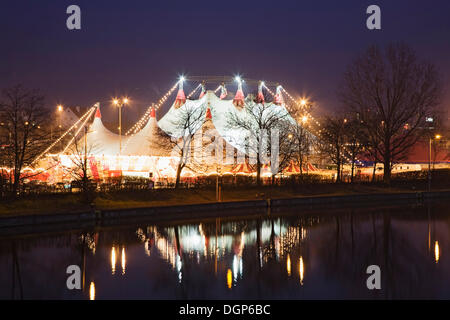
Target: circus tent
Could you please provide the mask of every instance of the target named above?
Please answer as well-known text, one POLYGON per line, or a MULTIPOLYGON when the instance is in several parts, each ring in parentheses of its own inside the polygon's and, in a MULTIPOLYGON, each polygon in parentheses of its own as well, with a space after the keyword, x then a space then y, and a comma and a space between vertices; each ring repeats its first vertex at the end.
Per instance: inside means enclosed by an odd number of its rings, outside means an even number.
POLYGON ((253 172, 253 171, 245 161, 244 163, 238 164, 230 171, 234 174, 252 174, 253 172))
POLYGON ((170 154, 170 144, 164 142, 164 139, 171 139, 168 135, 164 134, 162 130, 158 126, 156 119, 156 114, 154 109, 152 109, 149 120, 144 128, 134 135, 129 137, 123 148, 122 154, 126 155, 143 156, 165 156, 170 154))
MULTIPOLYGON (((96 112, 94 120, 89 129, 87 135, 88 154, 105 155, 118 155, 120 152, 120 138, 118 134, 113 133, 106 128, 102 123, 100 107, 98 105, 96 112)), ((122 135, 122 145, 128 142, 128 137, 122 135)))
MULTIPOLYGON (((200 86, 202 90, 199 99, 190 99, 191 94, 186 97, 180 82, 177 97, 168 111, 161 119, 157 122, 155 108, 149 110, 147 121, 140 121, 140 130, 136 128, 131 135, 119 135, 112 132, 105 127, 102 122, 102 117, 99 104, 95 106, 95 117, 85 136, 90 168, 95 179, 101 179, 126 173, 132 175, 142 172, 146 174, 150 173, 159 178, 175 177, 178 157, 171 155, 171 142, 164 143, 164 139, 177 139, 200 131, 207 132, 224 141, 223 146, 231 146, 244 160, 247 153, 245 138, 251 134, 247 129, 233 127, 231 119, 237 118, 252 124, 253 128, 258 128, 257 120, 248 113, 253 108, 264 108, 263 116, 270 116, 275 115, 293 123, 296 123, 287 110, 279 90, 275 102, 269 102, 264 100, 261 83, 258 88, 260 99, 254 100, 252 96, 245 97, 240 83, 234 99, 228 99, 224 96, 225 86, 221 86, 222 90, 221 97, 217 96, 215 91, 207 91, 204 85, 200 86), (188 128, 182 123, 187 112, 193 118, 200 121, 193 121, 188 128)), ((80 139, 75 151, 72 145, 66 152, 59 154, 59 161, 63 166, 70 167, 70 156, 84 147, 84 139, 80 139)), ((245 162, 228 171, 234 174, 252 174, 253 170, 245 162)), ((195 176, 187 167, 182 175, 187 176, 195 176)), ((202 172, 207 173, 212 171, 210 163, 202 172)), ((209 143, 217 140, 211 136, 209 143)), ((262 173, 270 169, 270 164, 262 173)))
POLYGON ((284 173, 289 174, 299 174, 300 172, 300 167, 297 165, 296 165, 292 160, 287 168, 285 168, 284 173))
MULTIPOLYGON (((251 123, 257 129, 256 119, 249 115, 246 108, 240 108, 236 107, 232 100, 222 100, 212 91, 208 91, 200 100, 186 100, 186 104, 177 108, 174 103, 169 111, 162 117, 158 124, 162 130, 174 137, 181 137, 183 134, 183 127, 179 125, 180 121, 187 112, 191 112, 193 118, 197 118, 200 114, 204 114, 208 105, 210 109, 212 121, 220 136, 228 143, 240 151, 245 153, 245 147, 246 143, 243 138, 250 135, 249 131, 242 128, 234 128, 231 124, 231 119, 235 117, 251 123)), ((268 117, 274 114, 285 119, 292 123, 296 122, 290 115, 284 105, 277 105, 267 101, 264 105, 264 116, 268 117)), ((194 122, 188 132, 194 132, 198 130, 202 127, 202 123, 194 122)), ((245 99, 250 108, 263 106, 250 99, 245 99)))

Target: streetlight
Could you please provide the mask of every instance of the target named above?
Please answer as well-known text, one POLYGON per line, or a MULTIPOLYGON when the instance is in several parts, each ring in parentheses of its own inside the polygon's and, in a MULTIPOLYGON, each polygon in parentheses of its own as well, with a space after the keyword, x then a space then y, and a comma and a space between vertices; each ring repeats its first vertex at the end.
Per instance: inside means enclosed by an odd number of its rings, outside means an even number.
MULTIPOLYGON (((61 125, 62 120, 61 122, 62 117, 62 113, 64 109, 62 105, 61 104, 57 106, 58 117, 59 123, 59 135, 61 134, 62 124, 61 125)), ((61 141, 61 149, 62 147, 62 139, 61 141)))
POLYGON ((123 106, 128 104, 129 103, 129 99, 126 97, 124 98, 120 99, 122 100, 116 98, 114 99, 113 100, 113 104, 119 108, 119 140, 120 146, 119 153, 121 153, 122 147, 122 139, 121 134, 122 130, 122 126, 121 122, 122 122, 121 110, 123 106))
POLYGON ((434 138, 430 137, 429 142, 429 155, 428 172, 428 190, 430 193, 431 189, 431 162, 432 144, 433 140, 439 140, 443 137, 439 134, 437 134, 433 137, 434 138))

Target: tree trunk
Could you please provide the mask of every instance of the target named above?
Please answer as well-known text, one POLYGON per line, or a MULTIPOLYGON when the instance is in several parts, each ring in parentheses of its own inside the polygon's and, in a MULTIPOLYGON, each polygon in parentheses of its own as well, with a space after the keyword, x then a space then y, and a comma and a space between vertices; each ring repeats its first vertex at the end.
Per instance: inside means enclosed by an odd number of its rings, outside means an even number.
POLYGON ((258 154, 257 169, 257 186, 261 186, 261 164, 259 159, 259 155, 258 154))
POLYGON ((391 165, 390 158, 388 157, 386 157, 384 163, 384 171, 383 180, 386 184, 390 185, 391 181, 391 165))
POLYGON ((302 180, 303 176, 303 167, 302 169, 303 163, 303 157, 301 153, 299 155, 299 159, 300 173, 300 177, 302 180))
POLYGON ((372 183, 375 182, 376 176, 376 169, 377 163, 375 160, 374 165, 372 179, 372 183))
POLYGON ((355 161, 356 160, 352 159, 351 170, 351 181, 352 185, 354 181, 354 173, 355 161))
POLYGON ((337 172, 336 183, 339 183, 341 180, 341 165, 340 161, 337 161, 337 172))
POLYGON ((176 190, 179 186, 181 177, 181 173, 183 168, 181 163, 179 163, 177 169, 176 179, 175 188, 176 190))
POLYGON ((14 170, 14 179, 13 183, 12 188, 13 197, 18 197, 19 190, 20 186, 20 170, 18 174, 17 173, 16 174, 17 170, 14 170))

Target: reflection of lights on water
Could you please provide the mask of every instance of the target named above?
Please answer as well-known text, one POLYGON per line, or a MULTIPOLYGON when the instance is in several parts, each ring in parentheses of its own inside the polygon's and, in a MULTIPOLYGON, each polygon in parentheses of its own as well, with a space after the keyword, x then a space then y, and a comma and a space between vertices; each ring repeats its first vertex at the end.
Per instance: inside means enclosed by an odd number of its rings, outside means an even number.
POLYGON ((116 260, 116 251, 114 245, 111 250, 111 264, 112 274, 115 274, 116 260))
POLYGON ((147 239, 144 244, 144 246, 145 252, 147 256, 150 256, 149 244, 149 240, 147 239))
POLYGON ((260 266, 261 268, 263 264, 262 257, 262 253, 260 249, 259 256, 259 260, 260 266))
POLYGON ((239 251, 241 257, 245 246, 245 232, 242 232, 241 235, 241 239, 239 251))
POLYGON ((181 268, 182 270, 182 263, 181 258, 178 254, 176 257, 176 266, 178 275, 178 279, 181 284, 182 277, 182 273, 181 268))
POLYGON ((299 264, 299 270, 300 280, 300 284, 303 285, 304 273, 304 264, 303 259, 304 258, 300 257, 299 264))
POLYGON ((306 229, 302 227, 301 230, 301 240, 307 239, 306 238, 307 234, 307 230, 306 229))
POLYGON ((237 280, 238 276, 242 277, 243 269, 242 258, 237 257, 239 256, 234 255, 233 262, 233 276, 235 283, 237 280))
POLYGON ((125 273, 126 267, 126 263, 125 248, 123 247, 122 246, 121 259, 122 275, 126 274, 125 273))
POLYGON ((435 260, 437 264, 440 258, 440 250, 438 241, 435 241, 435 250, 434 248, 435 254, 435 260))
POLYGON ((291 261, 290 256, 288 253, 286 265, 288 276, 291 276, 291 261))
POLYGON ((95 300, 95 286, 94 282, 91 282, 90 285, 89 292, 90 300, 95 300))
POLYGON ((233 259, 233 278, 235 282, 237 280, 238 266, 238 260, 236 256, 236 254, 233 259))
POLYGON ((232 273, 231 269, 228 269, 227 272, 227 285, 230 290, 232 286, 232 273))

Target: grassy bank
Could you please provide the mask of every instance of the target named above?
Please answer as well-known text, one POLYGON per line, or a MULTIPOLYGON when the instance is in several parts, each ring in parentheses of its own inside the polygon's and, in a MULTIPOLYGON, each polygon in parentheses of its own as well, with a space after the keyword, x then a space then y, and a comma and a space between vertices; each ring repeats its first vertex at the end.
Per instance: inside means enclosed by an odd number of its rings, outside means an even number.
MULTIPOLYGON (((400 192, 426 190, 424 185, 406 187, 402 185, 391 187, 369 184, 309 184, 305 185, 266 187, 245 186, 237 187, 225 187, 222 191, 222 201, 237 201, 269 198, 274 199, 307 196, 359 194, 363 193, 400 192)), ((96 208, 101 210, 108 209, 118 209, 175 205, 210 203, 216 201, 216 188, 199 188, 197 189, 167 189, 145 190, 121 191, 97 194, 93 203, 96 208)), ((49 194, 47 195, 37 195, 0 203, 0 216, 39 214, 46 214, 85 211, 90 210, 91 206, 83 202, 80 194, 49 194)))

